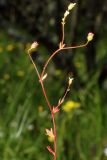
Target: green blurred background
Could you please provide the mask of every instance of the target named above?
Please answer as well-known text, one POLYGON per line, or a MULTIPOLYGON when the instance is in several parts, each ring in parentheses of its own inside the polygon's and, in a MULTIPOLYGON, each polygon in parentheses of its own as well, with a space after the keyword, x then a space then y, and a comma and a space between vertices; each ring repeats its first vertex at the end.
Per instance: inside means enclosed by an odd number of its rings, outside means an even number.
POLYGON ((58 46, 61 36, 61 20, 66 9, 70 2, 76 2, 77 4, 67 20, 65 32, 65 40, 66 44, 71 45, 85 43, 88 32, 92 32, 95 34, 94 39, 86 48, 65 51, 56 56, 47 68, 48 76, 45 82, 45 86, 52 105, 55 105, 63 94, 67 85, 69 76, 74 77, 72 88, 63 105, 60 113, 56 114, 57 128, 57 150, 58 160, 107 160, 107 22, 107 0, 77 0, 73 1, 67 0, 9 0, 0 0, 0 160, 44 160, 53 159, 46 149, 46 146, 53 143, 45 136, 45 128, 51 128, 52 124, 50 113, 43 96, 42 93, 41 87, 34 69, 27 54, 27 50, 33 41, 38 41, 39 44, 38 51, 32 55, 34 60, 37 64, 38 68, 41 72, 44 64, 47 59, 58 46), (74 107, 78 104, 79 107, 74 107))

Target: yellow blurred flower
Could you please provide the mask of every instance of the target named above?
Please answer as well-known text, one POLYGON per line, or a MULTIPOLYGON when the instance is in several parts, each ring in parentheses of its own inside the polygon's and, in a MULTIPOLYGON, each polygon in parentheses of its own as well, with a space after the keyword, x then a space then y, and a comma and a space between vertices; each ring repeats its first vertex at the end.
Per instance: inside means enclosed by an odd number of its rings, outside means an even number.
POLYGON ((81 67, 81 63, 80 62, 76 62, 75 64, 77 68, 80 68, 81 67))
POLYGON ((38 112, 41 112, 39 113, 43 112, 43 106, 40 105, 38 108, 38 112))
POLYGON ((0 48, 0 53, 4 52, 3 51, 3 48, 1 46, 0 48))
POLYGON ((64 104, 66 105, 63 105, 63 111, 68 112, 70 112, 72 109, 80 107, 81 105, 79 102, 69 101, 64 104))
POLYGON ((60 76, 62 74, 61 70, 56 70, 55 74, 57 75, 55 76, 60 76))
POLYGON ((7 52, 8 50, 9 52, 14 50, 14 45, 12 44, 8 44, 6 48, 7 52))
POLYGON ((3 76, 4 80, 9 80, 10 79, 10 75, 8 74, 4 74, 4 78, 3 76))
POLYGON ((23 77, 25 75, 24 71, 20 70, 18 71, 17 72, 17 76, 19 77, 23 77))

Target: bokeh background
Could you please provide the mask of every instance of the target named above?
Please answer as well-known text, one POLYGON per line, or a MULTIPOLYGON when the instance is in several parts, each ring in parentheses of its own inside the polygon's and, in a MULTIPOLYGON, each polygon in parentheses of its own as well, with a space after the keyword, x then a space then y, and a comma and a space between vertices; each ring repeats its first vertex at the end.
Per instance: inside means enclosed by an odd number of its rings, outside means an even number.
POLYGON ((53 51, 58 48, 61 37, 61 20, 66 9, 70 2, 76 2, 77 4, 67 20, 65 32, 65 40, 66 44, 71 45, 80 44, 86 42, 87 33, 91 31, 95 34, 94 39, 87 47, 80 49, 76 49, 62 52, 54 58, 52 62, 49 65, 47 70, 48 76, 45 82, 46 90, 52 104, 55 105, 63 94, 67 85, 69 76, 74 77, 73 85, 62 107, 61 112, 56 115, 57 127, 57 150, 58 160, 107 160, 107 0, 74 0, 76 1, 64 0, 0 0, 0 160, 44 160, 53 159, 46 149, 46 146, 53 143, 45 134, 45 128, 51 128, 52 124, 50 113, 43 96, 37 76, 27 54, 27 50, 33 41, 38 41, 39 45, 37 52, 32 55, 34 60, 37 64, 39 71, 41 72, 44 64, 53 51))

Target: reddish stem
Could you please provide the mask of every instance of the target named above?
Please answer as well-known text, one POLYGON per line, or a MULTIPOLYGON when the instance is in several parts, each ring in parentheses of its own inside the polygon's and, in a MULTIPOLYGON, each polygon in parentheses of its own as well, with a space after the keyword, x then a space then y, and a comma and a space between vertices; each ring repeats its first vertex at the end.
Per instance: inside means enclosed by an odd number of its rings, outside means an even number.
POLYGON ((50 109, 52 117, 53 124, 54 130, 54 154, 55 152, 54 156, 54 160, 56 160, 56 129, 55 116, 52 109, 52 106, 51 106, 47 96, 46 91, 44 87, 44 85, 41 79, 40 81, 42 88, 42 90, 46 100, 47 104, 50 109))
POLYGON ((54 156, 54 160, 56 160, 57 155, 56 154, 56 129, 55 116, 53 112, 51 112, 52 116, 53 123, 54 131, 54 149, 55 155, 54 156))
POLYGON ((41 78, 36 65, 33 60, 30 54, 29 53, 30 60, 31 60, 36 71, 41 85, 44 96, 48 106, 51 112, 53 124, 54 130, 54 154, 55 152, 54 156, 54 160, 56 160, 56 129, 55 116, 53 112, 53 109, 50 103, 47 95, 46 92, 42 79, 43 78, 41 78))
POLYGON ((55 51, 49 58, 46 62, 43 69, 41 76, 41 79, 43 77, 44 73, 49 62, 55 55, 56 54, 62 49, 59 49, 55 51))

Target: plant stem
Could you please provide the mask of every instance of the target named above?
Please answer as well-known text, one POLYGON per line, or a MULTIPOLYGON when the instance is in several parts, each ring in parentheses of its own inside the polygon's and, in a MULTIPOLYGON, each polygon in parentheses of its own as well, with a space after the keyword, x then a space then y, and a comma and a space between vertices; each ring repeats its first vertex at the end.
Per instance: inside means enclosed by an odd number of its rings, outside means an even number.
POLYGON ((56 129, 55 116, 53 112, 53 109, 50 103, 47 95, 46 92, 42 79, 40 76, 39 72, 36 65, 33 60, 30 54, 29 55, 30 59, 35 69, 39 79, 42 89, 45 99, 49 108, 50 109, 52 118, 54 131, 54 154, 55 152, 54 156, 54 160, 56 160, 56 156, 57 158, 56 153, 56 129))
POLYGON ((54 131, 54 151, 55 155, 54 156, 54 160, 56 160, 57 155, 56 154, 56 127, 55 116, 53 112, 51 112, 52 116, 53 123, 54 131))
POLYGON ((43 69, 41 76, 42 78, 44 74, 48 64, 50 61, 55 55, 56 54, 62 49, 57 49, 49 58, 46 62, 43 69))
POLYGON ((52 119, 53 123, 54 137, 54 160, 56 160, 56 156, 57 158, 56 153, 56 129, 55 116, 53 112, 52 107, 47 96, 46 91, 44 87, 44 85, 41 79, 40 81, 42 88, 43 93, 46 100, 48 106, 51 112, 52 119))
POLYGON ((64 23, 62 23, 62 39, 61 43, 63 46, 64 40, 64 23))

